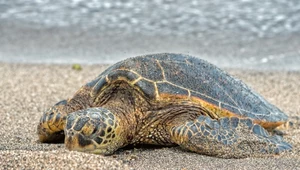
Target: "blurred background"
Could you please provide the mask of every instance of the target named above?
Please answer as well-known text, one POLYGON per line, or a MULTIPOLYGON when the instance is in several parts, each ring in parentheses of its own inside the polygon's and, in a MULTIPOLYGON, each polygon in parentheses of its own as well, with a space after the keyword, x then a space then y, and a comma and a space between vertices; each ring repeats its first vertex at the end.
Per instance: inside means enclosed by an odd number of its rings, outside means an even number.
POLYGON ((154 0, 150 1, 130 0, 42 0, 0 0, 0 62, 35 63, 49 63, 112 64, 122 59, 139 55, 162 52, 172 52, 189 54, 206 60, 224 68, 236 68, 266 70, 300 70, 300 0, 211 0, 207 1, 201 0, 154 0))

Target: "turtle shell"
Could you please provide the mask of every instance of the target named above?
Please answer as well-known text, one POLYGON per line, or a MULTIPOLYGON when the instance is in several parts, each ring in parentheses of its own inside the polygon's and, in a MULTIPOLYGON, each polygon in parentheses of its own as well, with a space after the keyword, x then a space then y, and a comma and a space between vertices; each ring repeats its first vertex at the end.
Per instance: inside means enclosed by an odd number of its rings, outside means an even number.
POLYGON ((92 88, 92 94, 98 94, 107 83, 112 83, 116 80, 123 80, 134 86, 138 87, 145 95, 150 100, 154 100, 158 102, 172 102, 185 100, 199 104, 208 110, 213 115, 218 112, 219 117, 229 117, 234 116, 251 118, 257 121, 261 124, 265 123, 265 127, 275 127, 286 121, 288 117, 275 106, 266 101, 264 98, 252 90, 241 81, 231 76, 224 71, 205 61, 188 55, 163 53, 165 54, 155 54, 126 59, 113 65, 106 70, 95 79, 86 85, 92 88))

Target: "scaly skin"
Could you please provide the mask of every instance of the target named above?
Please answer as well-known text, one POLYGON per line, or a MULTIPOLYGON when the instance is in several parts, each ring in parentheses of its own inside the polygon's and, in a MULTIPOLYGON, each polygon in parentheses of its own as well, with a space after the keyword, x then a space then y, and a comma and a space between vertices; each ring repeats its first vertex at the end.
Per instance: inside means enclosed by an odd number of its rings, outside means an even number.
POLYGON ((259 156, 271 154, 277 154, 285 150, 289 150, 293 147, 291 145, 283 141, 282 137, 276 135, 271 137, 266 130, 259 125, 254 123, 251 119, 247 118, 244 119, 235 117, 227 118, 222 118, 218 120, 214 120, 206 116, 199 116, 197 120, 186 122, 184 125, 173 127, 171 131, 173 141, 178 144, 183 148, 202 154, 225 158, 242 158, 252 156, 259 156))
POLYGON ((63 141, 64 139, 64 134, 63 132, 65 125, 67 113, 65 111, 65 106, 68 102, 66 100, 62 100, 56 104, 51 108, 44 112, 37 127, 37 131, 39 138, 40 141, 44 143, 59 143, 63 141))

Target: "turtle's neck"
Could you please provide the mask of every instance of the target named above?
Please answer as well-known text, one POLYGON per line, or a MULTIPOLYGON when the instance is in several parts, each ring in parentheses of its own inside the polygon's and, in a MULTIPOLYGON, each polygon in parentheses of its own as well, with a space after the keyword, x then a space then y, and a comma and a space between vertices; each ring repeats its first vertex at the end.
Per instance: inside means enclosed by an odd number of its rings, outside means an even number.
POLYGON ((95 101, 92 107, 101 107, 105 108, 109 110, 117 117, 118 117, 121 122, 120 123, 124 132, 128 132, 127 134, 127 138, 129 141, 134 138, 139 128, 139 126, 142 122, 145 116, 145 112, 148 110, 150 106, 145 97, 136 89, 128 84, 123 82, 117 83, 117 82, 112 85, 107 87, 104 91, 100 93, 94 101, 95 101))
POLYGON ((112 113, 120 120, 119 122, 119 126, 121 127, 123 134, 127 140, 128 143, 127 144, 131 142, 137 132, 138 125, 138 121, 134 111, 133 109, 129 109, 130 107, 132 108, 132 106, 118 104, 118 102, 114 101, 113 103, 102 106, 102 107, 107 109, 112 113))
POLYGON ((83 86, 77 91, 73 97, 67 100, 67 103, 65 108, 64 108, 66 113, 71 113, 76 111, 79 110, 85 109, 91 107, 92 99, 90 96, 90 94, 91 88, 89 87, 83 86))

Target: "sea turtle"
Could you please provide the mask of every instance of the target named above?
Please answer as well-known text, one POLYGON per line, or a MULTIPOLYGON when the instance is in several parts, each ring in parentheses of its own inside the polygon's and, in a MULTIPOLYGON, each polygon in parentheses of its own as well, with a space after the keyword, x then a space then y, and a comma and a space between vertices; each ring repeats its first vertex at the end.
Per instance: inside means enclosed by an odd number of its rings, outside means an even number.
POLYGON ((37 128, 40 141, 48 143, 60 142, 64 141, 67 149, 106 155, 113 154, 116 150, 129 144, 178 145, 185 149, 202 154, 226 158, 241 158, 254 155, 277 154, 283 151, 292 149, 291 145, 284 141, 281 136, 273 135, 267 132, 286 122, 289 117, 276 107, 268 102, 242 82, 213 65, 201 59, 180 54, 163 53, 130 58, 112 65, 93 80, 80 88, 72 98, 57 103, 43 114, 37 128))

